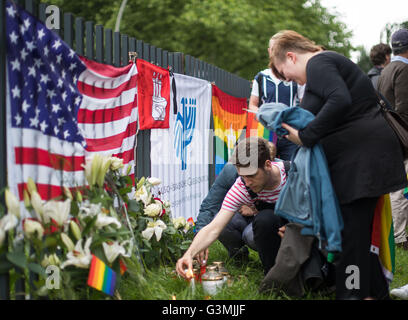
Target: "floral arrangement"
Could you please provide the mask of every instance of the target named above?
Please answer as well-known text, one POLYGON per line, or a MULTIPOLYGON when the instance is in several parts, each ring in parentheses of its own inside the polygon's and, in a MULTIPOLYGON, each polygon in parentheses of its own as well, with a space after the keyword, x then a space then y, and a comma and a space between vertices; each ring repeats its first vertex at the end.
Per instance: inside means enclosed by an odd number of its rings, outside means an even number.
MULTIPOLYGON (((141 178, 136 184, 136 189, 128 172, 122 175, 123 163, 119 158, 96 155, 92 158, 87 160, 84 166, 88 186, 71 189, 64 188, 64 196, 47 201, 42 200, 33 181, 29 179, 24 195, 24 204, 31 217, 23 218, 20 212, 20 202, 9 190, 5 190, 7 213, 0 214, 0 273, 8 273, 22 278, 30 288, 31 298, 47 297, 51 299, 101 299, 110 298, 103 293, 87 286, 87 280, 93 254, 118 274, 116 284, 120 283, 122 274, 127 267, 136 268, 133 272, 141 273, 145 270, 162 264, 173 263, 191 243, 193 232, 184 218, 171 219, 170 204, 153 195, 151 191, 153 186, 162 183, 157 178, 141 178), (51 283, 47 272, 50 265, 57 268, 60 277, 51 283), (30 274, 35 274, 37 279, 32 281, 30 274)), ((117 291, 115 297, 121 297, 117 291)))

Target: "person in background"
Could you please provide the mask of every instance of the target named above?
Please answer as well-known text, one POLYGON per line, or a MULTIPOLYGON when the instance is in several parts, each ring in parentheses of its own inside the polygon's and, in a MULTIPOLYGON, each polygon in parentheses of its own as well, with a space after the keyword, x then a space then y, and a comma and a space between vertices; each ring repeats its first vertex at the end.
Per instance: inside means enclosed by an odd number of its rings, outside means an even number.
POLYGON ((370 252, 372 224, 377 202, 380 196, 400 189, 407 184, 402 161, 403 154, 397 137, 382 115, 377 105, 377 96, 371 82, 358 66, 349 59, 338 53, 324 50, 309 39, 294 31, 284 30, 273 36, 274 42, 271 58, 271 62, 279 77, 287 81, 295 81, 300 84, 308 83, 300 106, 314 114, 315 118, 301 131, 285 124, 281 124, 288 132, 286 138, 300 146, 311 147, 318 143, 322 145, 326 158, 333 186, 340 205, 344 226, 342 233, 342 251, 336 263, 336 299, 389 299, 388 285, 382 271, 378 256, 370 252), (350 274, 349 265, 358 270, 359 276, 356 283, 350 285, 348 278, 350 274))
MULTIPOLYGON (((408 119, 408 29, 401 29, 392 34, 391 40, 392 48, 394 56, 389 64, 384 68, 378 81, 378 90, 402 116, 408 119)), ((394 236, 396 245, 408 251, 407 233, 406 229, 408 225, 408 202, 403 193, 404 188, 390 194, 394 229, 394 236)), ((405 170, 408 171, 408 160, 405 160, 405 170)))
POLYGON ((185 254, 177 261, 176 270, 182 277, 187 278, 186 270, 192 269, 193 257, 202 254, 219 236, 238 210, 244 205, 251 207, 256 206, 257 212, 252 223, 255 244, 265 272, 265 275, 274 264, 276 256, 280 246, 281 239, 278 234, 279 228, 288 222, 274 214, 274 206, 282 189, 286 182, 286 170, 283 162, 274 162, 269 150, 268 141, 257 137, 249 137, 238 143, 230 159, 237 169, 239 176, 224 198, 221 208, 213 220, 199 231, 185 254))
MULTIPOLYGON (((272 102, 280 102, 290 107, 299 105, 298 88, 298 84, 291 81, 283 81, 275 76, 270 68, 260 71, 255 77, 253 81, 252 89, 248 107, 250 110, 257 111, 262 104, 272 102)), ((279 137, 276 144, 277 150, 277 157, 283 160, 290 160, 293 153, 297 146, 291 142, 279 137)), ((269 57, 273 46, 273 39, 270 39, 268 49, 269 57)))
POLYGON ((367 74, 371 80, 373 84, 374 88, 377 88, 377 82, 379 78, 382 71, 386 65, 390 63, 391 56, 392 50, 388 44, 381 43, 372 47, 370 51, 370 60, 374 67, 370 69, 367 74))
MULTIPOLYGON (((231 220, 220 234, 218 239, 224 246, 227 249, 229 257, 234 261, 240 264, 247 262, 249 255, 248 247, 256 251, 256 247, 253 236, 252 222, 257 211, 254 206, 243 205, 234 215, 231 220)), ((195 227, 197 233, 212 221, 221 208, 224 199, 228 191, 234 184, 238 177, 238 173, 236 167, 232 163, 228 162, 217 177, 201 204, 195 227)), ((276 147, 272 142, 268 142, 269 151, 272 159, 276 157, 276 147)), ((199 258, 200 262, 205 263, 208 258, 208 250, 205 250, 199 258)))

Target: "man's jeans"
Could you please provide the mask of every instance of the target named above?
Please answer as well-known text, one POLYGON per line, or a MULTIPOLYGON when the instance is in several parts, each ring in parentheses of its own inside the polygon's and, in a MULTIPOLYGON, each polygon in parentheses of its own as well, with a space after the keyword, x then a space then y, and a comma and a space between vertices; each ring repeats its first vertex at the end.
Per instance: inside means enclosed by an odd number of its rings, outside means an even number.
POLYGON ((278 233, 278 229, 286 223, 288 222, 275 215, 273 209, 265 209, 260 211, 253 217, 243 217, 240 213, 236 213, 228 224, 221 233, 218 239, 227 249, 230 257, 236 256, 246 255, 248 254, 248 250, 245 245, 257 251, 264 268, 265 275, 275 263, 275 259, 280 246, 281 239, 278 233))

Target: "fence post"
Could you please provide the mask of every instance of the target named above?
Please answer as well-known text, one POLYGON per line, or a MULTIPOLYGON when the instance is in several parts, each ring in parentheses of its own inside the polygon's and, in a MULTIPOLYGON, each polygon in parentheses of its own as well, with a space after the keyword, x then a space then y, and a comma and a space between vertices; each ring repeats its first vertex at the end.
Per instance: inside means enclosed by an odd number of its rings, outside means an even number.
POLYGON ((129 37, 126 35, 121 35, 121 65, 124 66, 128 64, 129 58, 128 51, 129 53, 129 37))
POLYGON ((104 44, 104 32, 103 34, 104 29, 102 25, 96 25, 95 29, 95 33, 96 51, 96 61, 100 63, 103 63, 104 61, 104 52, 103 48, 104 44))
POLYGON ((83 18, 76 18, 75 21, 75 51, 76 51, 78 55, 84 55, 84 37, 83 22, 83 18))
POLYGON ((92 60, 94 60, 94 37, 93 22, 91 21, 87 21, 85 25, 86 31, 86 57, 92 60))
POLYGON ((120 33, 118 32, 114 32, 113 41, 113 63, 115 67, 119 67, 121 66, 120 43, 120 33))
POLYGON ((106 29, 105 32, 105 60, 106 64, 108 64, 112 65, 113 63, 113 41, 112 37, 113 33, 112 34, 112 29, 106 29))
POLYGON ((73 14, 71 13, 65 13, 64 16, 64 40, 72 49, 73 47, 73 14))

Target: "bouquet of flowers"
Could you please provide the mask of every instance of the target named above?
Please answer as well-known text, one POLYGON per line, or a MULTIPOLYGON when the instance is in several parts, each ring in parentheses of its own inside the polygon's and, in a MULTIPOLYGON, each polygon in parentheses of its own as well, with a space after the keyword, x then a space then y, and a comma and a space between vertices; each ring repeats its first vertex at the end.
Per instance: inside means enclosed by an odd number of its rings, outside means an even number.
MULTIPOLYGON (((123 162, 119 158, 96 155, 92 158, 87 160, 84 166, 88 186, 71 189, 64 188, 64 196, 47 201, 42 199, 33 180, 29 179, 24 195, 25 208, 30 213, 30 217, 22 218, 19 201, 9 190, 5 191, 7 214, 0 215, 0 273, 9 273, 13 281, 19 277, 23 278, 32 298, 47 297, 51 299, 104 299, 109 296, 86 285, 93 255, 116 273, 116 285, 120 283, 121 277, 127 265, 137 269, 132 273, 142 273, 144 268, 150 268, 159 263, 173 262, 190 243, 193 234, 185 220, 170 218, 170 203, 162 201, 151 193, 151 187, 161 182, 154 178, 140 178, 135 189, 129 171, 122 175, 123 162), (53 271, 58 272, 58 278, 48 275, 53 271)), ((121 297, 117 291, 115 297, 121 297)))

